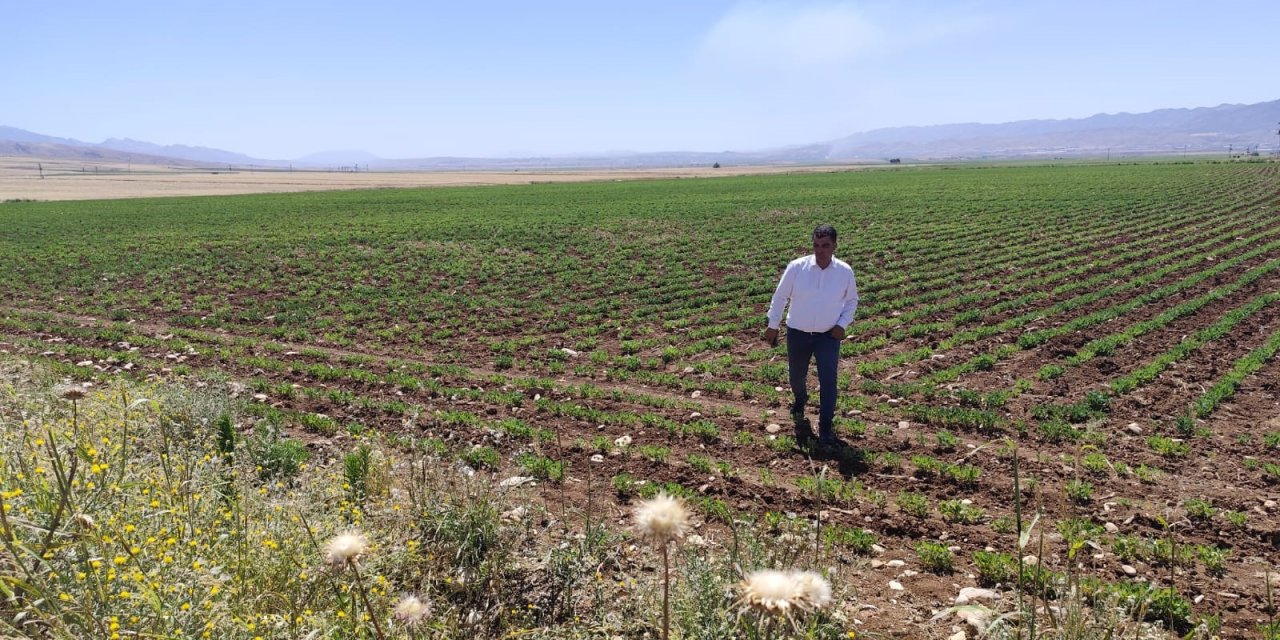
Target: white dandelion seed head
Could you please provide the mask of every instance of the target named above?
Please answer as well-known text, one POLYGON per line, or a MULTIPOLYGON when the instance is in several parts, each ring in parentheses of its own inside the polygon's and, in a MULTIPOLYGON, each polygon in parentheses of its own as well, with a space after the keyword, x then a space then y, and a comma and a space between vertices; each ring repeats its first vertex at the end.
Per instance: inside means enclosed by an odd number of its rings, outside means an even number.
POLYGON ((80 386, 68 386, 61 389, 59 393, 60 397, 64 399, 73 401, 82 399, 86 397, 87 393, 86 389, 80 386))
POLYGON ((740 602, 743 607, 760 613, 787 617, 796 613, 825 608, 833 603, 830 583, 818 573, 810 571, 797 571, 760 570, 748 575, 739 586, 742 592, 740 602))
POLYGON ((635 528, 640 537, 660 547, 684 538, 690 526, 688 511, 681 499, 661 493, 653 498, 639 503, 634 510, 635 528))
POLYGON ((761 570, 749 574, 740 585, 742 592, 741 602, 746 607, 763 613, 787 616, 798 606, 798 589, 791 573, 775 570, 761 570))
POLYGON ((794 573, 794 578, 799 594, 804 600, 806 607, 814 609, 822 609, 828 607, 832 602, 832 593, 830 583, 821 575, 812 571, 798 571, 794 573))
POLYGON ((342 568, 357 561, 368 549, 368 540, 364 535, 357 532, 347 532, 339 535, 331 539, 325 546, 324 551, 325 561, 330 565, 336 568, 342 568))
POLYGON ((417 624, 423 620, 430 612, 430 606, 415 595, 410 594, 402 597, 397 603, 394 608, 394 614, 395 618, 407 626, 412 626, 417 624))

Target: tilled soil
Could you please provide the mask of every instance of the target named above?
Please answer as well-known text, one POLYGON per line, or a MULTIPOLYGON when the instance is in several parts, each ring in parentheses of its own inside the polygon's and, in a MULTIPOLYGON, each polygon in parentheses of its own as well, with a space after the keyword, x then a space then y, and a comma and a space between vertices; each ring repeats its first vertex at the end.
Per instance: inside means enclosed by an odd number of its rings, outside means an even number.
MULTIPOLYGON (((589 503, 616 521, 634 497, 615 493, 609 479, 623 473, 654 483, 677 483, 738 513, 756 515, 769 511, 874 532, 883 550, 864 557, 836 548, 830 552, 859 579, 857 617, 867 630, 926 637, 950 635, 950 624, 929 625, 930 617, 951 604, 960 587, 977 585, 973 553, 987 548, 1016 554, 1016 535, 1001 525, 1014 514, 1013 453, 1017 450, 1026 513, 1040 512, 1046 566, 1112 582, 1143 580, 1163 586, 1172 583, 1200 614, 1221 614, 1226 637, 1248 637, 1268 616, 1264 580, 1280 561, 1280 478, 1263 471, 1265 463, 1280 463, 1280 450, 1263 448, 1263 434, 1280 432, 1280 367, 1272 359, 1191 434, 1174 432, 1171 417, 1185 414, 1192 399, 1275 329, 1276 311, 1264 308, 1246 327, 1202 348, 1148 385, 1114 399, 1105 414, 1077 427, 1093 434, 1087 440, 1056 442, 1006 425, 997 432, 955 430, 961 442, 952 450, 938 449, 935 426, 913 420, 907 408, 923 399, 860 394, 857 375, 846 392, 862 400, 843 417, 862 425, 861 433, 845 432, 847 447, 830 455, 768 444, 791 431, 782 395, 775 403, 568 375, 531 380, 522 373, 477 366, 439 370, 429 386, 317 378, 307 365, 354 368, 379 376, 402 370, 406 362, 431 364, 433 357, 269 343, 256 337, 183 330, 179 339, 158 317, 131 325, 131 332, 154 342, 141 348, 98 336, 109 322, 87 317, 34 315, 12 308, 5 317, 43 318, 41 327, 0 331, 0 350, 90 367, 106 374, 199 378, 202 371, 215 371, 271 389, 254 398, 255 388, 243 389, 245 399, 292 412, 325 414, 339 423, 356 422, 385 431, 441 437, 458 451, 477 443, 498 448, 510 465, 494 472, 496 478, 523 473, 511 460, 525 450, 568 462, 568 481, 540 491, 550 513, 579 510, 589 503), (1120 535, 1170 541, 1179 546, 1210 545, 1230 550, 1222 575, 1211 574, 1201 561, 1175 567, 1149 559, 1121 561, 1110 544, 1120 535), (937 576, 924 570, 914 550, 920 541, 939 541, 958 547, 954 574, 937 576), (1073 517, 1109 528, 1071 561, 1056 524, 1073 517), (921 473, 911 461, 915 455, 982 469, 976 482, 964 485, 941 474, 921 473), (719 430, 716 436, 678 435, 619 415, 654 416, 679 425, 709 419, 719 430), (800 486, 822 474, 860 485, 854 497, 822 500, 800 486), (555 440, 536 444, 506 436, 491 425, 507 417, 556 433, 555 440), (945 521, 938 512, 939 501, 964 499, 986 512, 971 525, 945 521), (1176 457, 1158 455, 1147 442, 1154 434, 1183 440, 1189 451, 1176 457), (932 507, 924 518, 906 513, 896 499, 906 492, 926 495, 932 507), (610 443, 623 435, 634 441, 625 453, 605 450, 602 463, 589 463, 599 437, 610 443), (1210 500, 1219 513, 1207 521, 1190 517, 1184 502, 1192 497, 1210 500), (482 426, 464 429, 440 420, 442 412, 475 413, 482 426), (416 421, 375 407, 392 400, 422 407, 416 421), (547 401, 597 410, 601 420, 558 414, 547 401), (1068 500, 1065 486, 1075 479, 1092 484, 1090 501, 1068 500), (690 454, 709 457, 729 470, 697 471, 690 463, 690 454), (1090 472, 1079 461, 1088 453, 1103 453, 1110 467, 1090 472), (335 403, 326 392, 344 390, 374 403, 335 403), (245 361, 248 355, 286 363, 271 371, 245 361), (640 454, 642 445, 667 447, 663 461, 640 454), (517 401, 494 402, 484 391, 518 392, 517 401), (1242 527, 1227 521, 1223 509, 1246 515, 1242 527), (1161 470, 1141 477, 1131 471, 1140 467, 1161 470), (195 349, 173 348, 180 341, 195 349)), ((962 380, 966 389, 1006 389, 1022 378, 1036 382, 1001 411, 1013 426, 1037 403, 1081 397, 1101 379, 1135 368, 1248 298, 1243 292, 1152 333, 1106 357, 1096 358, 1049 382, 1035 377, 1045 358, 1021 353, 962 380)), ((319 450, 340 450, 342 437, 293 430, 319 450)), ((1031 350, 1068 353, 1084 343, 1084 337, 1068 335, 1031 350)), ((488 362, 478 343, 446 360, 488 362)), ((705 525, 709 536, 723 539, 726 525, 713 519, 705 525)), ((673 371, 696 389, 699 375, 673 371)), ((757 349, 740 341, 735 353, 757 349)))

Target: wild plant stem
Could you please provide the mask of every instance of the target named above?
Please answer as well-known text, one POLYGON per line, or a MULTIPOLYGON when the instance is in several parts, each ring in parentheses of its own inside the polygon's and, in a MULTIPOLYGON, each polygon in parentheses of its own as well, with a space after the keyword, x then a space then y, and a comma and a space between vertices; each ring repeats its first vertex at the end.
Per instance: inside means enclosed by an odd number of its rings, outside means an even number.
POLYGON ((75 408, 77 402, 73 399, 73 435, 72 444, 73 452, 65 472, 61 472, 62 466, 61 459, 54 441, 54 433, 49 429, 47 444, 58 480, 60 496, 58 505, 46 531, 39 554, 33 562, 33 570, 43 562, 44 554, 52 545, 52 541, 57 530, 61 525, 63 516, 69 506, 73 484, 77 469, 79 457, 74 454, 75 441, 78 436, 78 412, 75 408))
POLYGON ((362 578, 357 565, 353 561, 350 566, 354 575, 360 595, 370 619, 373 623, 375 631, 379 640, 385 640, 386 637, 381 628, 378 618, 368 600, 366 592, 363 586, 362 578))
MULTIPOLYGON (((561 518, 561 525, 567 530, 568 526, 566 511, 566 501, 564 495, 564 488, 562 483, 560 494, 561 518)), ((564 463, 566 460, 560 431, 558 428, 556 431, 557 451, 559 459, 564 463)))
POLYGON ((821 555, 823 500, 823 494, 827 467, 824 465, 817 478, 817 523, 815 541, 814 566, 816 569, 821 561, 821 555))
POLYGON ((669 545, 663 545, 663 567, 664 571, 663 588, 663 640, 669 640, 669 545))
MULTIPOLYGON (((1016 584, 1018 607, 1019 611, 1023 611, 1025 606, 1023 595, 1024 565, 1021 552, 1022 524, 1021 494, 1019 468, 1019 459, 1016 441, 1014 445, 1012 467, 1013 474, 1015 519, 1016 527, 1015 550, 1018 560, 1018 578, 1016 584)), ((1033 610, 1030 625, 1030 634, 1034 640, 1034 612, 1033 610)))

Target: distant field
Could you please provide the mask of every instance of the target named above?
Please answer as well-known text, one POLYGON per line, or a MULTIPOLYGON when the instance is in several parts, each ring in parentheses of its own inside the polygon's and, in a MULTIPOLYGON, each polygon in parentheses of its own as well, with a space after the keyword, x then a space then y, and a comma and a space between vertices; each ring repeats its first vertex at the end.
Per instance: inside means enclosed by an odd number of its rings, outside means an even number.
MULTIPOLYGON (((1197 616, 1220 615, 1228 637, 1246 637, 1267 619, 1263 574, 1280 564, 1280 365, 1280 164, 1199 162, 1103 166, 984 167, 427 189, 399 189, 81 202, 0 203, 0 348, 51 361, 66 376, 161 376, 182 381, 229 375, 263 396, 250 410, 314 442, 369 427, 406 436, 436 435, 462 456, 476 443, 496 448, 507 471, 531 448, 572 459, 579 475, 587 457, 625 434, 633 439, 629 455, 605 457, 598 476, 643 479, 689 497, 710 523, 824 513, 834 555, 859 567, 867 629, 892 632, 906 616, 924 617, 991 570, 974 559, 987 546, 1014 558, 1012 457, 1019 452, 1026 514, 1044 511, 1045 580, 1081 571, 1096 589, 1131 584, 1123 565, 1151 585, 1175 587, 1197 616), (834 458, 811 458, 788 437, 785 349, 760 342, 768 300, 785 262, 806 252, 809 232, 824 221, 841 231, 838 254, 857 270, 862 302, 842 352, 838 430, 852 447, 834 458), (865 564, 864 527, 892 558, 914 558, 922 540, 958 546, 956 574, 900 577, 892 567, 865 564), (915 597, 902 600, 883 585, 901 579, 915 597), (1188 554, 1160 551, 1171 539, 1188 554)), ((148 188, 195 194, 273 184, 272 189, 405 186, 427 177, 395 174, 305 174, 243 174, 150 176, 148 188)), ((84 197, 128 197, 127 177, 59 176, 50 191, 21 191, 10 169, 0 181, 0 195, 44 199, 85 186, 84 197)), ((603 493, 628 505, 639 490, 623 481, 603 493)), ((560 499, 581 506, 588 488, 567 483, 560 499)), ((551 182, 580 175, 520 175, 519 179, 551 182)))
POLYGON ((850 170, 859 167, 752 167, 722 168, 700 167, 618 170, 409 171, 381 172, 258 170, 239 168, 227 170, 132 164, 83 162, 10 157, 0 157, 0 200, 30 200, 51 201, 292 192, 451 186, 460 186, 627 180, 684 177, 705 177, 850 170))

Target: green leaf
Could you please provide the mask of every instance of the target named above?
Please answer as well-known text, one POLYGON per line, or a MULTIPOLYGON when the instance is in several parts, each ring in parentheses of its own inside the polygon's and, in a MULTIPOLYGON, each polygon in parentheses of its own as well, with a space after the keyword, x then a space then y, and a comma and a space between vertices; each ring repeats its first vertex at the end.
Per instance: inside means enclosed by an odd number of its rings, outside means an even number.
POLYGON ((1032 531, 1040 519, 1040 515, 1038 512, 1029 525, 1020 534, 1018 543, 1019 549, 1025 549, 1030 540, 1032 531))

